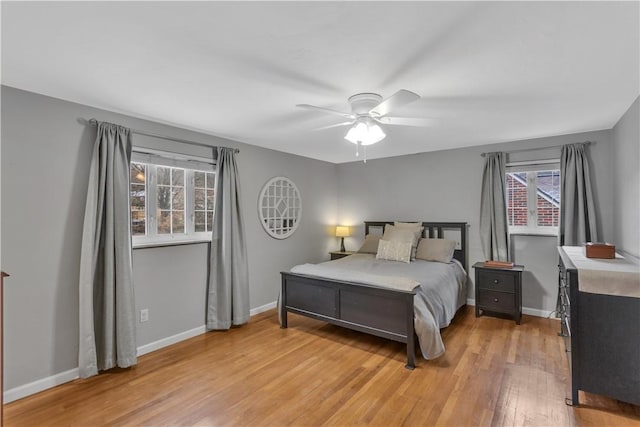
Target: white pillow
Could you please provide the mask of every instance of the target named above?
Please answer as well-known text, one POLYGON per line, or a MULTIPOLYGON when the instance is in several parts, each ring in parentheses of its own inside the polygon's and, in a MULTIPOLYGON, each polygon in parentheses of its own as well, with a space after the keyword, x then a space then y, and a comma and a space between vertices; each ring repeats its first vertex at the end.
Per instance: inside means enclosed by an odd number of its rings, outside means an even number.
POLYGON ((376 255, 376 259, 396 261, 410 263, 411 247, 411 242, 404 242, 388 241, 381 239, 378 245, 378 250, 376 255))
POLYGON ((410 227, 400 226, 386 225, 382 239, 395 242, 410 242, 412 247, 411 260, 415 259, 415 255, 418 242, 422 234, 422 227, 410 227))

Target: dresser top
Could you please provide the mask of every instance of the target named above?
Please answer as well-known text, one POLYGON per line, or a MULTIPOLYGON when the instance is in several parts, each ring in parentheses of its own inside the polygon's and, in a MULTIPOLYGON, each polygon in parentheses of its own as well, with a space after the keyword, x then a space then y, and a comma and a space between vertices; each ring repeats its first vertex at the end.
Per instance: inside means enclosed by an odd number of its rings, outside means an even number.
POLYGON ((566 268, 570 270, 577 270, 579 291, 607 295, 614 295, 640 298, 640 265, 616 253, 616 259, 587 258, 584 252, 584 248, 580 246, 563 246, 558 248, 559 253, 562 258, 566 268))

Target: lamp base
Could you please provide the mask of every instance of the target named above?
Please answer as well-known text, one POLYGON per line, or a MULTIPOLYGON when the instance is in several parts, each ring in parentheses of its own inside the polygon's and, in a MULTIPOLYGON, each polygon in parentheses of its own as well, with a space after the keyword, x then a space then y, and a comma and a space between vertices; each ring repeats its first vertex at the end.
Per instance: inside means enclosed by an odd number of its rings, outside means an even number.
POLYGON ((344 237, 341 237, 341 245, 340 250, 341 252, 345 252, 346 250, 345 251, 344 241, 344 237))

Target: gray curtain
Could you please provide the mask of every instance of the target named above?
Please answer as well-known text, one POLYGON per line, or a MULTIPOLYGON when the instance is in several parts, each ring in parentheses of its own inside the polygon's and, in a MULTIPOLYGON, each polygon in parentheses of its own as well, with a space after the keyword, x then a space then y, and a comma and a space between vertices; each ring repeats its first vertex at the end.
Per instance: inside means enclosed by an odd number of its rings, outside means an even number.
POLYGON ((559 232, 559 245, 567 245, 572 246, 581 245, 585 242, 592 241, 597 241, 596 215, 589 173, 589 161, 587 152, 584 144, 570 144, 562 146, 560 163, 561 185, 560 221, 559 232))
POLYGON ((79 283, 79 375, 84 378, 113 367, 128 367, 136 364, 135 312, 132 265, 129 195, 129 167, 131 155, 131 142, 129 129, 114 124, 99 122, 89 176, 82 241, 81 261, 79 283))
POLYGON ((228 329, 233 325, 239 325, 249 322, 249 292, 248 269, 244 226, 242 216, 238 171, 236 162, 234 149, 219 147, 217 153, 217 165, 215 195, 215 205, 211 249, 211 254, 208 285, 207 314, 207 330, 221 330, 228 329))
POLYGON ((480 226, 480 235, 483 252, 486 259, 491 260, 508 261, 509 255, 509 243, 506 207, 505 166, 504 152, 486 153, 482 180, 480 226))

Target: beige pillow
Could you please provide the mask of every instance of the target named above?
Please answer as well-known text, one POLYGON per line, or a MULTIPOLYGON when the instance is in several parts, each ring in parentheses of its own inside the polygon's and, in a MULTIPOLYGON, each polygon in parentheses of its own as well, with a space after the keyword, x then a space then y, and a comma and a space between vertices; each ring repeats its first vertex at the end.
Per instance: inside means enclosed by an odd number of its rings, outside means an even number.
POLYGON ((410 263, 411 247, 411 242, 405 242, 387 241, 382 238, 379 242, 376 258, 377 259, 396 261, 410 263))
POLYGON ((378 246, 381 236, 377 235, 368 234, 359 250, 356 252, 361 253, 365 253, 376 254, 378 251, 378 246))
POLYGON ((415 259, 415 254, 418 242, 421 236, 422 232, 422 227, 408 227, 402 226, 386 225, 384 233, 382 239, 384 240, 398 242, 410 242, 412 246, 411 259, 415 259))
POLYGON ((455 241, 443 239, 427 239, 423 238, 419 242, 416 253, 416 258, 431 261, 447 263, 451 262, 453 255, 456 243, 455 241))

